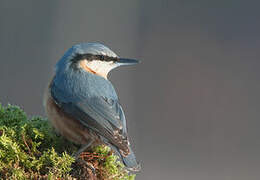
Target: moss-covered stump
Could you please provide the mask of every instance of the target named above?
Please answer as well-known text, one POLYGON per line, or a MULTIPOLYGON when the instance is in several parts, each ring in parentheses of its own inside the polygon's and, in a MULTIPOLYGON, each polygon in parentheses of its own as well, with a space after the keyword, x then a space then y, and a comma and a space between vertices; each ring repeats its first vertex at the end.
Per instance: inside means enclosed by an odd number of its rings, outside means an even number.
POLYGON ((75 160, 71 154, 77 151, 78 146, 69 142, 60 136, 56 134, 46 119, 39 117, 28 118, 24 112, 19 107, 10 105, 3 107, 0 103, 0 179, 51 179, 81 179, 130 180, 134 180, 135 176, 128 173, 123 164, 117 160, 117 156, 113 155, 111 150, 107 147, 102 145, 81 154, 81 160, 75 160), (90 168, 90 166, 94 167, 96 170, 94 174, 90 168))

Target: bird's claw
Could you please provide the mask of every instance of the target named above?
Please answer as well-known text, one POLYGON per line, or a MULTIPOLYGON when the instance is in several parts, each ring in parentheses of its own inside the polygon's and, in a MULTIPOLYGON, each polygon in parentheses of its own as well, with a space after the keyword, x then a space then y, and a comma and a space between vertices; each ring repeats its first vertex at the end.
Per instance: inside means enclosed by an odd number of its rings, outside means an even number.
POLYGON ((87 166, 87 168, 88 168, 92 171, 93 175, 96 175, 96 170, 94 166, 90 163, 81 159, 77 159, 77 161, 87 166))

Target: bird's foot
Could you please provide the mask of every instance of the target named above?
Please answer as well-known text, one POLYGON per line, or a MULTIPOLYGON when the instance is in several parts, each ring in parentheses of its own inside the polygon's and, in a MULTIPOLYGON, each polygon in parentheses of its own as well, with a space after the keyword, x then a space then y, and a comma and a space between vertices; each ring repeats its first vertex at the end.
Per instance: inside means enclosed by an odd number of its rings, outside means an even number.
POLYGON ((78 158, 79 159, 75 160, 84 165, 92 171, 93 175, 96 175, 96 170, 94 166, 90 163, 82 159, 78 158))

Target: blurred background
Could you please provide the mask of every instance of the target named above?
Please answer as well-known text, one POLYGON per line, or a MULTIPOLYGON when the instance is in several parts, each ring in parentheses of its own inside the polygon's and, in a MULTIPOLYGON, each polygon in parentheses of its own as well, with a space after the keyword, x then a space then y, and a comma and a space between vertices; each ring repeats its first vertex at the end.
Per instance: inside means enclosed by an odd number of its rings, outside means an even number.
POLYGON ((30 115, 40 115, 45 116, 42 104, 43 91, 54 72, 54 66, 68 48, 79 42, 102 42, 122 57, 142 59, 142 63, 135 66, 118 68, 112 72, 110 78, 117 90, 128 121, 129 131, 136 155, 142 164, 142 171, 136 176, 138 180, 259 180, 260 176, 260 108, 260 71, 260 21, 259 1, 225 0, 211 1, 201 0, 197 1, 187 0, 138 0, 124 1, 120 0, 98 1, 88 1, 52 0, 38 1, 30 0, 24 1, 0 0, 0 102, 5 105, 9 103, 21 106, 30 115))

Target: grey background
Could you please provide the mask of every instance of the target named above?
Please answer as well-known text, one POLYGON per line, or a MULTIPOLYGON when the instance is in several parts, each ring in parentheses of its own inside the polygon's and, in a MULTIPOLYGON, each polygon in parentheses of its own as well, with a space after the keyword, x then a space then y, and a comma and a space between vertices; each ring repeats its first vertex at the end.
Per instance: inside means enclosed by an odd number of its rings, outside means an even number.
POLYGON ((260 16, 259 5, 258 1, 226 0, 210 1, 202 0, 196 1, 166 0, 96 1, 71 1, 67 0, 47 1, 40 1, 28 0, 22 1, 0 0, 0 101, 4 104, 10 103, 19 105, 30 115, 44 115, 42 104, 42 95, 47 83, 52 76, 55 64, 67 49, 77 42, 100 42, 105 44, 122 57, 137 58, 142 60, 141 64, 131 67, 123 67, 112 72, 110 78, 117 89, 128 120, 129 130, 137 157, 142 163, 143 168, 136 179, 149 180, 153 179, 168 180, 258 180, 260 176, 260 143, 259 139, 260 97, 259 73, 260 61, 260 25, 259 20, 260 16))

